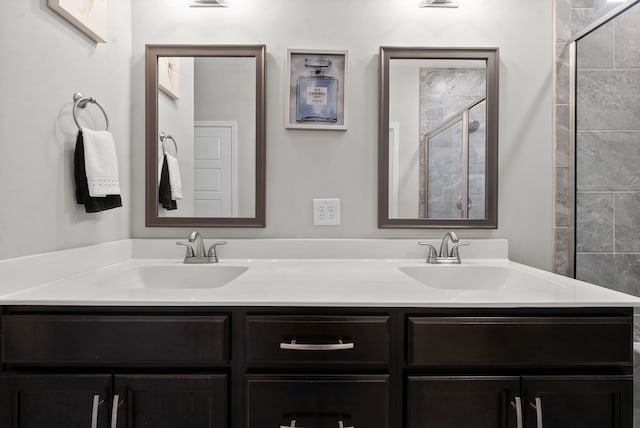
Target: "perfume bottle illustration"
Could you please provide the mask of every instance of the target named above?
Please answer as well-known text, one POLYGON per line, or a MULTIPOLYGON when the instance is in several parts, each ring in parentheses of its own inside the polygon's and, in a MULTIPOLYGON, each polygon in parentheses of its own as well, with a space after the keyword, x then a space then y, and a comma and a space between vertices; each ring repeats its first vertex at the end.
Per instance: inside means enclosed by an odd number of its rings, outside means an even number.
POLYGON ((297 79, 296 122, 321 122, 336 123, 338 119, 338 79, 332 76, 326 74, 332 64, 331 60, 327 59, 321 59, 305 58, 305 68, 310 70, 309 76, 302 76, 297 79))

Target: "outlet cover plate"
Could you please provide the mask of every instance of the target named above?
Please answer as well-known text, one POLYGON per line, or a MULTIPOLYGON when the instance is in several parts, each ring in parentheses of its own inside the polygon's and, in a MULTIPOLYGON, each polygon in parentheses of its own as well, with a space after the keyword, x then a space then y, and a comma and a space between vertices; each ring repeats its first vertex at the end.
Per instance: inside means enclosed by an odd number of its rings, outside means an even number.
POLYGON ((313 199, 313 217, 314 225, 318 225, 322 226, 327 225, 340 225, 340 199, 313 199))

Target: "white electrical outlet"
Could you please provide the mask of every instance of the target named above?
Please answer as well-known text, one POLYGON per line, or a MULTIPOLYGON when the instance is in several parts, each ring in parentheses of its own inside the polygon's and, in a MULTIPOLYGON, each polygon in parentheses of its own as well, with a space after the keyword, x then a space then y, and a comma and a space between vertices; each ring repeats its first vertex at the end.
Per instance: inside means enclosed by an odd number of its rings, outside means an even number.
POLYGON ((314 225, 340 225, 340 199, 313 199, 313 215, 314 225))

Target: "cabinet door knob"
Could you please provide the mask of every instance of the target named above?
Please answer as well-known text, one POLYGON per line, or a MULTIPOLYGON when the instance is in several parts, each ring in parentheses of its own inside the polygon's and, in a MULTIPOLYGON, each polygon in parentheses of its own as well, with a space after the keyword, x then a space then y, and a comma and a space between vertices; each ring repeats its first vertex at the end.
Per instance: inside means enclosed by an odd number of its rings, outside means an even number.
POLYGON ((344 342, 340 338, 337 343, 311 344, 307 344, 295 343, 298 341, 296 339, 292 339, 288 342, 284 341, 280 343, 280 349, 290 350, 307 351, 324 351, 347 350, 356 348, 354 342, 344 342))

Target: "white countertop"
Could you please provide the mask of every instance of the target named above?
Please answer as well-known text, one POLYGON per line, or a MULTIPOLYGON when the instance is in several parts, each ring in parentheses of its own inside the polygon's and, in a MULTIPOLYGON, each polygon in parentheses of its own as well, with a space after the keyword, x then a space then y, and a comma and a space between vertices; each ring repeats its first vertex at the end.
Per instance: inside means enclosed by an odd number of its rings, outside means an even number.
MULTIPOLYGON (((452 289, 435 288, 424 284, 402 272, 399 268, 431 268, 423 259, 413 258, 331 259, 323 258, 231 259, 223 258, 218 265, 205 265, 215 274, 215 269, 235 266, 249 269, 225 285, 214 288, 166 288, 146 287, 130 279, 132 272, 160 267, 172 269, 189 269, 195 266, 185 266, 179 258, 140 258, 135 249, 127 256, 113 256, 118 253, 111 245, 101 247, 113 258, 106 257, 105 266, 90 266, 72 273, 60 267, 58 276, 47 282, 41 278, 26 280, 18 287, 5 277, 0 284, 0 305, 174 306, 314 306, 347 307, 475 307, 499 308, 520 307, 629 307, 640 306, 640 299, 618 292, 557 275, 500 258, 487 259, 475 258, 463 259, 462 267, 484 266, 497 268, 529 278, 528 284, 521 286, 519 280, 511 284, 494 288, 476 288, 473 283, 457 285, 452 289)), ((13 270, 14 280, 21 266, 31 266, 36 259, 28 259, 0 265, 0 274, 5 270, 13 270)), ((72 256, 83 258, 85 253, 70 249, 72 256)), ((131 250, 131 242, 115 245, 131 250)), ((54 259, 58 263, 65 258, 59 253, 54 259)), ((52 268, 39 258, 44 270, 52 268)))

